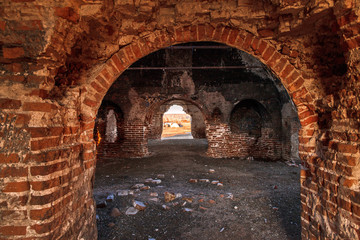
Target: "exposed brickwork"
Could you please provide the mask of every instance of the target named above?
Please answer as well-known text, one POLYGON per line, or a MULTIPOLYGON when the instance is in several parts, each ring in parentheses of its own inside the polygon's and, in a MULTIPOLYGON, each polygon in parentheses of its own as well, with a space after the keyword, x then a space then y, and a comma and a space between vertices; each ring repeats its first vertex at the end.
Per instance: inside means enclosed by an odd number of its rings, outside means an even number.
MULTIPOLYGON (((4 2, 1 10, 0 25, 1 46, 0 53, 0 176, 0 214, 7 220, 0 223, 0 239, 96 239, 94 203, 92 199, 92 181, 96 159, 93 127, 97 111, 106 92, 121 73, 135 61, 152 52, 171 45, 191 41, 217 41, 250 53, 268 66, 279 78, 296 105, 302 127, 299 133, 299 150, 303 165, 301 173, 302 235, 304 239, 359 239, 360 201, 358 165, 359 151, 359 56, 360 39, 359 30, 359 6, 357 1, 336 1, 335 5, 313 0, 304 5, 298 1, 267 1, 262 8, 251 2, 238 1, 235 9, 229 1, 189 2, 143 1, 128 5, 118 0, 114 6, 104 1, 83 1, 76 4, 70 1, 14 0, 4 2), (161 8, 176 8, 175 14, 161 15, 161 8)), ((214 145, 209 154, 214 156, 221 155, 227 145, 222 141, 240 144, 245 137, 239 135, 235 140, 227 124, 207 122, 209 145, 214 145)), ((127 151, 143 156, 147 154, 145 139, 149 130, 143 121, 132 121, 125 129, 125 136, 132 140, 124 143, 127 151)), ((268 143, 277 145, 274 149, 280 147, 269 138, 268 143)))
POLYGON ((208 156, 217 158, 221 158, 225 157, 229 158, 234 157, 238 157, 243 159, 247 159, 248 157, 252 157, 256 159, 262 159, 277 160, 281 158, 282 148, 282 144, 280 140, 275 138, 269 138, 269 134, 267 134, 265 128, 262 138, 257 138, 249 135, 245 133, 237 134, 232 133, 228 124, 222 124, 214 123, 212 124, 207 124, 207 136, 209 147, 207 153, 208 156))

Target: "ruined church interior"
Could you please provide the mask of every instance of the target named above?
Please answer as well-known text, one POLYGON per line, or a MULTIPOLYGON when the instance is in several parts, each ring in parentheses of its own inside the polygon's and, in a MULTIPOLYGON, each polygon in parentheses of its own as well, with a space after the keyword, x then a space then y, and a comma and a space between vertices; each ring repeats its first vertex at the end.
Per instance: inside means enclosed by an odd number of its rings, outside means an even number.
POLYGON ((305 239, 360 240, 360 2, 356 0, 194 0, 5 0, 0 3, 0 239, 118 240, 123 239, 255 239, 305 239))

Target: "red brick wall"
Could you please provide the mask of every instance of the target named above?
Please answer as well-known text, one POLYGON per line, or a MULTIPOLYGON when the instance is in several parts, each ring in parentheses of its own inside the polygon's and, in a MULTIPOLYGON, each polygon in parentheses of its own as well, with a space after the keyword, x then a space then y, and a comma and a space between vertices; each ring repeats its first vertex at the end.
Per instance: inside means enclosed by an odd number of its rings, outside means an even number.
MULTIPOLYGON (((359 61, 354 60, 354 56, 359 53, 359 31, 354 29, 359 29, 359 8, 355 1, 341 1, 336 4, 335 12, 341 33, 343 35, 342 44, 348 65, 348 70, 341 83, 337 85, 337 89, 320 102, 319 119, 320 131, 316 147, 316 153, 306 163, 309 169, 302 185, 301 200, 303 210, 302 215, 302 234, 304 239, 323 239, 328 238, 351 239, 359 239, 358 223, 359 217, 359 199, 360 193, 358 189, 359 179, 358 169, 359 149, 359 114, 355 109, 358 104, 359 94, 359 81, 357 77, 359 73, 359 61)), ((308 141, 306 137, 313 135, 312 130, 302 130, 300 135, 305 136, 299 140, 308 141)), ((308 149, 304 147, 302 151, 302 157, 308 149)))
POLYGON ((161 137, 163 126, 163 121, 162 114, 158 113, 156 114, 154 114, 154 116, 150 124, 149 129, 149 139, 161 139, 161 137))
MULTIPOLYGON (((131 28, 110 26, 117 23, 110 6, 105 1, 100 15, 96 3, 88 0, 78 4, 71 1, 58 2, 52 1, 13 0, 4 2, 0 10, 0 59, 1 65, 0 88, 0 213, 5 221, 0 221, 0 239, 96 239, 94 203, 92 197, 92 183, 96 158, 93 131, 97 110, 106 91, 123 70, 138 59, 156 50, 173 44, 194 41, 215 41, 224 43, 247 52, 260 59, 279 77, 297 107, 302 128, 299 134, 299 151, 304 167, 301 173, 302 234, 304 239, 359 239, 360 195, 358 190, 359 128, 359 30, 359 6, 356 1, 337 1, 334 7, 309 1, 299 15, 285 14, 282 9, 294 8, 290 2, 282 2, 272 5, 271 1, 266 2, 267 13, 256 5, 236 4, 226 1, 217 2, 216 12, 208 9, 216 8, 196 2, 176 3, 178 17, 164 10, 175 6, 163 6, 158 2, 145 2, 145 12, 131 12, 132 7, 126 6, 122 9, 130 14, 118 18, 135 22, 131 28), (314 50, 317 39, 328 39, 323 33, 333 34, 342 42, 340 48, 336 44, 327 48, 328 54, 314 50), (344 60, 335 56, 343 51, 347 67, 347 75, 332 75, 330 62, 340 66, 344 60), (325 17, 331 18, 334 12, 338 25, 329 21, 330 30, 318 31, 316 23, 325 17), (144 15, 155 24, 143 24, 144 15), (88 19, 92 19, 101 26, 96 29, 88 26, 96 26, 88 19), (82 4, 91 5, 92 11, 86 10, 82 4), (157 9, 162 9, 169 15, 161 15, 157 9)), ((148 154, 143 140, 148 131, 142 123, 135 123, 124 134, 134 141, 127 143, 128 149, 141 155, 148 154)), ((210 126, 212 137, 208 144, 216 144, 217 133, 223 134, 226 140, 231 139, 228 126, 210 126)), ((212 148, 214 157, 221 152, 223 145, 219 140, 219 148, 212 148)))
POLYGON ((281 159, 282 153, 282 141, 279 139, 268 137, 270 136, 267 132, 272 131, 272 129, 263 129, 263 135, 259 138, 250 135, 246 133, 233 133, 230 129, 229 124, 213 123, 208 123, 206 130, 208 142, 208 146, 207 155, 211 157, 218 158, 225 158, 238 157, 244 159, 250 157, 261 159, 277 160, 281 159))

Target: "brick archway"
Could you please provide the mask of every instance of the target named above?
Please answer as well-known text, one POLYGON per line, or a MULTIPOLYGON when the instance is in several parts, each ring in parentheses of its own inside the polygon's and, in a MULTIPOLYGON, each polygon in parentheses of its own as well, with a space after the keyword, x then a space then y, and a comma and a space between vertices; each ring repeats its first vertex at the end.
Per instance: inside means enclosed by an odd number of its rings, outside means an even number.
POLYGON ((88 82, 84 87, 86 89, 82 95, 81 119, 82 123, 82 138, 84 146, 87 146, 83 154, 83 158, 87 168, 93 168, 96 163, 95 145, 93 138, 93 128, 94 118, 103 98, 115 80, 132 64, 143 57, 151 53, 166 47, 176 44, 191 42, 206 41, 212 41, 222 43, 246 52, 258 59, 273 71, 274 75, 278 77, 290 96, 296 107, 298 112, 298 116, 302 127, 299 133, 299 154, 303 167, 301 170, 300 179, 302 184, 310 174, 307 162, 317 157, 315 150, 315 142, 318 117, 315 111, 315 104, 306 82, 305 78, 301 71, 292 64, 286 55, 281 54, 271 42, 264 39, 261 39, 246 31, 221 25, 201 25, 186 26, 176 28, 171 31, 157 31, 126 46, 113 55, 88 82))
MULTIPOLYGON (((210 24, 200 24, 189 26, 179 27, 162 31, 156 31, 148 35, 133 42, 120 50, 110 58, 88 82, 85 86, 86 90, 82 97, 82 130, 83 140, 88 143, 92 142, 92 135, 93 123, 97 110, 100 105, 103 98, 114 81, 132 64, 143 57, 151 53, 166 47, 176 44, 191 42, 206 41, 212 41, 225 44, 248 53, 258 59, 268 67, 278 77, 296 106, 298 111, 298 115, 302 128, 299 135, 299 151, 300 157, 305 165, 308 157, 313 158, 315 150, 314 132, 317 128, 317 123, 318 117, 315 111, 314 100, 306 83, 305 76, 289 61, 288 56, 281 54, 271 42, 260 38, 244 30, 221 25, 214 26, 210 24)), ((90 165, 95 165, 95 158, 86 158, 90 165)), ((304 170, 302 176, 307 176, 304 170)))
MULTIPOLYGON (((183 103, 192 105, 194 107, 198 109, 200 113, 197 117, 201 114, 202 125, 203 123, 205 129, 206 122, 206 118, 210 115, 209 111, 205 108, 198 102, 194 100, 188 98, 182 97, 173 97, 165 100, 161 101, 160 101, 151 105, 146 113, 145 119, 144 123, 149 129, 147 137, 150 140, 149 135, 153 134, 152 130, 156 129, 156 126, 154 122, 154 117, 155 117, 157 113, 161 112, 161 130, 160 135, 158 131, 159 130, 155 130, 156 134, 157 135, 161 137, 163 129, 162 127, 163 125, 163 114, 167 111, 168 111, 170 107, 164 111, 160 110, 163 105, 179 105, 183 107, 183 103)), ((193 118, 194 117, 193 113, 188 112, 184 109, 185 112, 193 118)), ((193 129, 193 122, 191 125, 192 134, 194 134, 193 129)), ((204 130, 204 134, 203 136, 205 136, 205 130, 204 130)), ((196 120, 196 115, 195 118, 196 120)), ((201 134, 199 135, 202 136, 201 134)))
POLYGON ((152 117, 156 111, 158 111, 160 107, 164 104, 173 102, 174 101, 180 101, 187 102, 193 105, 199 109, 203 116, 204 120, 206 119, 206 115, 207 116, 210 114, 206 109, 202 108, 200 104, 190 99, 182 98, 170 98, 154 104, 151 106, 150 107, 146 114, 145 121, 146 125, 147 124, 151 123, 152 117))

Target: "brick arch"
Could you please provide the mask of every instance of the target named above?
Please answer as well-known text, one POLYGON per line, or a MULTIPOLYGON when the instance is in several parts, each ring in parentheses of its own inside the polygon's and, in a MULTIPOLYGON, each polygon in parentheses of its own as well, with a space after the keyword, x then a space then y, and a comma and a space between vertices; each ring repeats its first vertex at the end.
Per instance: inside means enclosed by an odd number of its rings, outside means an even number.
POLYGON ((127 46, 122 48, 109 59, 105 63, 97 74, 89 80, 88 84, 87 92, 83 98, 83 104, 96 111, 106 93, 116 79, 133 63, 151 53, 169 46, 182 43, 204 41, 212 41, 222 43, 248 53, 258 59, 273 71, 274 74, 278 77, 289 94, 297 107, 299 112, 299 118, 303 127, 316 122, 316 115, 314 111, 314 100, 308 88, 305 84, 306 79, 300 70, 296 69, 290 62, 287 56, 280 53, 270 41, 260 38, 244 30, 224 26, 220 24, 217 26, 200 24, 191 26, 180 27, 176 28, 171 31, 156 31, 151 34, 137 40, 127 46))
POLYGON ((318 117, 315 111, 315 101, 309 89, 312 89, 316 87, 306 85, 308 81, 304 74, 291 63, 286 55, 281 54, 273 43, 265 39, 262 39, 244 30, 221 25, 214 26, 210 24, 199 24, 156 31, 146 36, 133 41, 132 43, 122 48, 103 64, 96 74, 91 77, 88 82, 81 86, 81 139, 86 150, 82 157, 85 163, 87 169, 94 167, 96 163, 95 150, 95 144, 93 138, 93 125, 96 114, 102 100, 113 83, 125 70, 138 60, 153 52, 172 45, 190 42, 211 41, 221 43, 248 53, 259 60, 268 67, 281 82, 291 98, 297 109, 300 122, 302 127, 299 133, 299 154, 302 161, 303 167, 300 174, 300 182, 303 183, 306 178, 310 176, 314 169, 307 169, 308 165, 311 161, 316 161, 318 155, 315 153, 316 143, 316 139, 318 132, 318 117))
POLYGON ((233 132, 236 131, 238 132, 240 130, 235 123, 234 117, 241 107, 248 107, 252 110, 255 111, 260 119, 261 125, 259 126, 264 127, 265 122, 266 123, 268 124, 271 120, 270 114, 269 113, 265 106, 256 100, 255 99, 251 99, 247 98, 249 99, 244 99, 242 100, 234 106, 230 114, 229 119, 230 130, 233 132))
POLYGON ((150 107, 146 113, 145 122, 145 124, 150 124, 153 116, 156 111, 158 111, 161 106, 166 103, 174 101, 182 101, 187 102, 197 107, 201 112, 203 116, 204 120, 205 120, 208 115, 209 117, 209 113, 206 108, 205 110, 199 103, 190 99, 182 98, 170 98, 154 104, 150 106, 150 107))
MULTIPOLYGON (((161 106, 168 103, 173 104, 181 105, 181 103, 177 104, 176 101, 180 101, 182 102, 191 104, 200 110, 204 125, 205 127, 206 125, 206 119, 208 115, 209 117, 209 111, 205 108, 199 103, 191 99, 189 99, 182 97, 175 97, 177 98, 171 97, 173 98, 166 99, 162 101, 152 104, 149 108, 145 115, 145 118, 144 125, 148 127, 149 131, 147 131, 147 133, 146 138, 149 139, 149 135, 151 131, 151 126, 153 126, 154 128, 153 122, 155 114, 159 111, 161 106)), ((184 110, 185 112, 193 118, 194 116, 184 110)), ((163 111, 162 114, 164 113, 163 111)))
POLYGON ((199 24, 197 25, 185 26, 156 31, 142 38, 135 40, 130 44, 122 48, 110 58, 88 82, 85 86, 85 90, 82 99, 82 121, 84 141, 88 142, 92 141, 91 127, 98 108, 103 98, 115 80, 130 66, 138 60, 153 52, 172 45, 189 42, 212 41, 227 45, 248 53, 256 58, 266 65, 282 83, 298 110, 298 115, 302 128, 299 135, 299 149, 300 157, 305 163, 307 158, 313 158, 308 152, 315 152, 314 132, 317 128, 317 123, 318 117, 315 111, 314 100, 306 83, 306 79, 301 70, 297 69, 289 60, 287 56, 282 54, 276 50, 276 46, 266 39, 262 39, 247 31, 219 24, 216 26, 209 24, 199 24))

